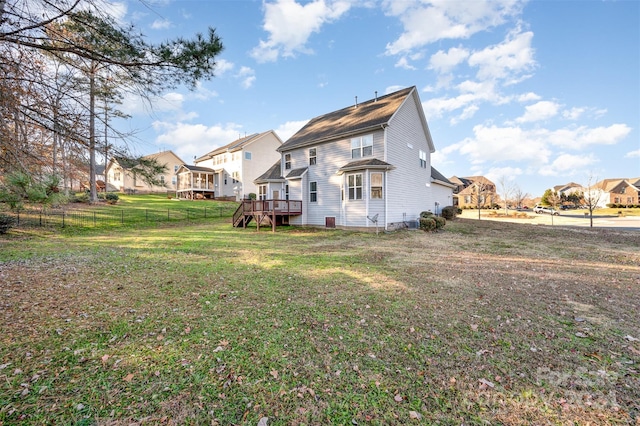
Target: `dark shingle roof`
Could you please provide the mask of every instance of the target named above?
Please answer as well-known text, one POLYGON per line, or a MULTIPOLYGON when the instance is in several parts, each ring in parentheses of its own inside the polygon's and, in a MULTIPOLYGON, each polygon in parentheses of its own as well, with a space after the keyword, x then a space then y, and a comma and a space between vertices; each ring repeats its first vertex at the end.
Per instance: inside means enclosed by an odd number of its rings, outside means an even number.
POLYGON ((377 98, 354 105, 314 118, 277 149, 281 152, 298 147, 340 137, 345 135, 352 134, 387 124, 394 114, 413 90, 415 90, 415 85, 377 98))
POLYGON ((308 167, 306 167, 304 168, 294 169, 289 172, 286 177, 289 179, 294 178, 298 178, 302 177, 306 171, 307 173, 308 167))
POLYGON ((184 167, 190 171, 195 172, 209 172, 213 173, 216 171, 212 169, 211 168, 198 166, 183 164, 182 167, 184 167))
POLYGON ((453 185, 455 185, 451 182, 443 175, 437 170, 433 167, 431 167, 431 176, 434 180, 443 182, 444 183, 453 185))
POLYGON ((284 180, 281 174, 281 162, 279 159, 274 165, 263 174, 254 180, 255 183, 259 183, 264 182, 278 180, 284 180))
POLYGON ((381 169, 388 170, 394 168, 391 164, 375 158, 371 159, 359 160, 351 162, 343 166, 339 169, 339 173, 351 170, 368 169, 381 169))

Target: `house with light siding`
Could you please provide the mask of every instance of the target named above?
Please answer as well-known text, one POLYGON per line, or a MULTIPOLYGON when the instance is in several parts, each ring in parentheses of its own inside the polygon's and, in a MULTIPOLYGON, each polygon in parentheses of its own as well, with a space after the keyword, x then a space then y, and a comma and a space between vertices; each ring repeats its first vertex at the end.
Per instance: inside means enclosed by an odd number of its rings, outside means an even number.
POLYGON ((276 161, 280 156, 277 150, 283 142, 273 130, 261 132, 242 137, 228 144, 213 150, 194 160, 194 165, 183 164, 177 172, 177 197, 182 198, 224 198, 238 200, 249 198, 249 194, 258 193, 254 180, 276 161))
POLYGON ((157 178, 161 185, 150 185, 133 171, 137 164, 136 160, 117 156, 110 159, 105 170, 106 190, 130 193, 165 193, 168 191, 173 192, 176 188, 176 178, 175 174, 179 167, 184 161, 170 150, 160 152, 143 156, 142 159, 153 160, 166 168, 157 178))
POLYGON ((478 176, 462 177, 452 176, 448 180, 455 185, 453 192, 453 205, 461 209, 472 208, 491 208, 499 202, 499 197, 497 193, 495 184, 490 180, 483 176, 478 176))
POLYGON ((328 227, 393 229, 414 225, 422 211, 436 211, 453 203, 452 190, 454 186, 431 165, 431 155, 435 149, 416 87, 410 87, 349 106, 314 118, 278 148, 281 158, 255 180, 258 190, 258 201, 240 207, 234 218, 234 225, 243 227, 253 217, 258 223, 271 222, 328 227))

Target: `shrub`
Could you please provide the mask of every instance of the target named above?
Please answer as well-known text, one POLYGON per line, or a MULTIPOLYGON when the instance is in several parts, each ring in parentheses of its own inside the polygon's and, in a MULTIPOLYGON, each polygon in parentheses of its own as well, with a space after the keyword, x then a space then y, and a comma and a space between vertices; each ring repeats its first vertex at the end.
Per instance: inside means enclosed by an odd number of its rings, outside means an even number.
POLYGON ((248 196, 249 199, 252 200, 256 200, 257 197, 255 193, 249 193, 248 196))
POLYGON ((441 213, 443 218, 447 220, 451 220, 455 219, 456 215, 462 212, 458 213, 458 209, 452 206, 447 206, 443 208, 441 213))
POLYGON ((428 218, 433 216, 433 213, 430 211, 424 211, 420 213, 420 218, 428 218))
POLYGON ((436 229, 439 229, 444 227, 446 223, 446 219, 443 217, 438 217, 436 216, 432 218, 435 220, 436 225, 436 229))
POLYGON ((77 194, 71 197, 71 201, 75 203, 89 203, 89 193, 87 192, 82 192, 84 193, 77 194))
POLYGON ((420 221, 420 229, 424 230, 426 232, 434 231, 436 228, 436 220, 432 217, 421 217, 419 223, 420 221))
POLYGON ((4 234, 7 233, 10 228, 12 228, 15 223, 15 218, 12 216, 7 215, 2 213, 0 213, 0 234, 4 234))
POLYGON ((108 204, 115 204, 118 202, 119 198, 118 194, 114 193, 106 193, 105 198, 108 204))

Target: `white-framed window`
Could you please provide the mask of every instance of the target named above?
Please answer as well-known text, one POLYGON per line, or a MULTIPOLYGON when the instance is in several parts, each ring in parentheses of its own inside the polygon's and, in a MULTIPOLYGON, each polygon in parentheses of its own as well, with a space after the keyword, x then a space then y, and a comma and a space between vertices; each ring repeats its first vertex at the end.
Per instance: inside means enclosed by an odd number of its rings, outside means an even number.
POLYGON ((114 181, 120 181, 121 179, 121 173, 119 172, 114 172, 114 181))
POLYGON ((179 167, 179 165, 174 165, 174 173, 178 171, 179 167))
POLYGON ((266 200, 267 186, 268 185, 260 185, 258 188, 258 196, 259 200, 266 200))
POLYGON ((245 151, 244 156, 245 160, 251 160, 252 158, 252 153, 248 151, 245 151))
POLYGON ((236 171, 232 173, 232 183, 235 184, 238 182, 239 182, 239 172, 236 171))
POLYGON ((285 170, 290 170, 291 168, 291 154, 286 154, 284 155, 285 165, 285 170))
POLYGON ((372 172, 370 175, 370 180, 371 180, 370 184, 371 192, 370 199, 383 199, 383 173, 379 172, 372 172))
POLYGON ((160 175, 160 182, 163 186, 165 183, 165 177, 164 175, 160 175))
POLYGON ((420 167, 423 168, 427 168, 427 153, 424 151, 420 150, 419 153, 420 167))
POLYGON ((226 172, 224 175, 224 185, 227 185, 228 178, 228 174, 226 172))
POLYGON ((351 151, 353 159, 360 158, 373 155, 373 135, 365 135, 365 136, 353 138, 351 140, 351 151))
POLYGON ((356 174, 352 174, 347 176, 348 195, 349 200, 361 200, 363 196, 362 180, 362 176, 361 172, 356 174))
POLYGON ((177 177, 175 176, 173 176, 172 179, 172 184, 175 185, 176 185, 177 181, 177 177))
POLYGON ((309 198, 310 202, 317 202, 317 182, 314 181, 309 183, 309 198))
POLYGON ((471 202, 471 196, 467 195, 464 197, 465 203, 466 204, 470 204, 471 202))
POLYGON ((287 184, 285 184, 285 200, 289 200, 289 185, 287 184))
POLYGON ((310 148, 309 151, 309 165, 316 165, 317 161, 317 149, 315 148, 310 148))

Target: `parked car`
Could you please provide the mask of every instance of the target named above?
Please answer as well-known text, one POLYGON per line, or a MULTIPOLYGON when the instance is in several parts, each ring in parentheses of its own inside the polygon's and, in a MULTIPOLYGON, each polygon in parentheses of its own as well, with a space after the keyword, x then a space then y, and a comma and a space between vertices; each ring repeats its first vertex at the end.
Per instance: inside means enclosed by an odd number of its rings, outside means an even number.
POLYGON ((560 214, 559 211, 556 210, 552 208, 537 205, 533 208, 534 213, 541 214, 549 214, 556 215, 556 216, 560 214))

